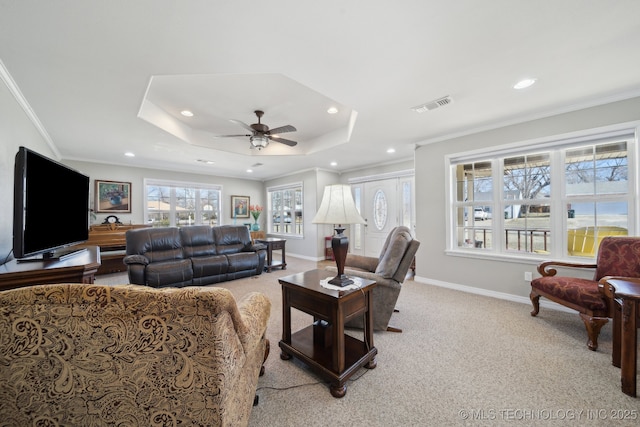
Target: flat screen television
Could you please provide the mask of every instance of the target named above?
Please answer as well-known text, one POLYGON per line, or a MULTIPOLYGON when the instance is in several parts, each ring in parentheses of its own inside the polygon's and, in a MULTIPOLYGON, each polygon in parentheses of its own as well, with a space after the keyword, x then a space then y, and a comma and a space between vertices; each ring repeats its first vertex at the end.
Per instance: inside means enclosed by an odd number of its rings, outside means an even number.
POLYGON ((24 147, 20 147, 15 159, 13 236, 13 247, 14 257, 21 261, 34 260, 61 259, 73 254, 79 250, 66 247, 86 241, 88 237, 89 218, 89 178, 77 171, 24 147))

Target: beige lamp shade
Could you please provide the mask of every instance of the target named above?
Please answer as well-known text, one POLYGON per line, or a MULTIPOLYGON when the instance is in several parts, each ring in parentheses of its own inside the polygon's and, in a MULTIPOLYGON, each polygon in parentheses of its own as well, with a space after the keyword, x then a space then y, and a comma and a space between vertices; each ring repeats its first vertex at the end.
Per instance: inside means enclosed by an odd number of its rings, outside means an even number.
POLYGON ((361 216, 357 210, 351 193, 351 189, 349 185, 336 184, 338 185, 330 185, 325 187, 321 204, 315 216, 311 222, 315 224, 354 224, 367 222, 361 216))

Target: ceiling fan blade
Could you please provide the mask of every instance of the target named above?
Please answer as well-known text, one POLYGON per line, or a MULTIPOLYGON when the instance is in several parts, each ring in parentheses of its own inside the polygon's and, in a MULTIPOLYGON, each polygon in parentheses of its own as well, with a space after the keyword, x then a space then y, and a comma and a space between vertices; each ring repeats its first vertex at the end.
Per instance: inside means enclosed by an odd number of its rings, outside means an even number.
POLYGON ((241 126, 251 132, 254 132, 254 129, 250 126, 240 120, 230 119, 229 121, 237 124, 241 126))
POLYGON ((212 137, 216 138, 220 138, 235 137, 250 137, 254 135, 252 134, 238 134, 236 135, 216 135, 212 137))
POLYGON ((283 138, 281 138, 275 135, 269 135, 269 139, 273 140, 274 141, 279 142, 292 147, 298 144, 297 143, 296 141, 295 141, 283 138))
POLYGON ((282 133, 290 132, 294 132, 298 130, 293 126, 289 125, 285 125, 277 128, 271 129, 267 132, 271 135, 276 135, 282 133))

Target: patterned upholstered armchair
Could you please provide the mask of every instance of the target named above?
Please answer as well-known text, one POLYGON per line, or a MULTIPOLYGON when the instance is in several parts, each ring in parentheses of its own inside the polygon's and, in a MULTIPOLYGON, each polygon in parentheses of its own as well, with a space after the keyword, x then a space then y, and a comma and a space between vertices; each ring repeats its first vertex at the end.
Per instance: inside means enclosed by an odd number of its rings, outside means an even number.
POLYGON ((587 264, 550 261, 541 263, 537 268, 542 277, 534 279, 531 283, 531 289, 530 298, 533 305, 532 317, 539 313, 539 300, 541 296, 562 305, 578 311, 585 325, 588 336, 587 348, 595 351, 598 346, 598 337, 601 329, 611 316, 611 301, 598 289, 598 281, 604 277, 613 276, 640 277, 640 237, 629 237, 616 236, 604 238, 600 244, 595 264, 587 264), (557 270, 553 267, 589 269, 596 270, 592 279, 564 276, 557 276, 557 270))
POLYGON ((258 378, 269 345, 264 336, 270 311, 270 302, 264 294, 250 293, 237 303, 227 289, 195 287, 157 289, 135 285, 104 286, 83 284, 57 284, 26 287, 0 292, 0 424, 20 426, 161 425, 242 426, 247 424, 254 399, 258 378))
MULTIPOLYGON (((390 320, 400 293, 402 285, 421 242, 412 238, 409 230, 405 225, 394 228, 388 235, 378 258, 362 256, 348 253, 345 265, 345 274, 349 276, 361 277, 366 279, 375 280, 377 284, 373 291, 373 312, 374 330, 381 331, 402 332, 402 330, 389 325, 390 320)), ((357 317, 345 324, 346 327, 363 328, 363 318, 357 317)), ((336 267, 326 267, 330 270, 337 271, 336 267)))

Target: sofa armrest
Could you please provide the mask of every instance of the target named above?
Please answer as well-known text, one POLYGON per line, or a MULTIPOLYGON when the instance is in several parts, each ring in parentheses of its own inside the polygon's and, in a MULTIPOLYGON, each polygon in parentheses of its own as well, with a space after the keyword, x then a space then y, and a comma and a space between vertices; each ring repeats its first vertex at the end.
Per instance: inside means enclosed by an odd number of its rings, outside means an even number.
POLYGON ((238 303, 238 307, 243 323, 248 329, 240 335, 240 339, 246 351, 249 352, 257 345, 265 334, 268 321, 270 316, 271 302, 265 294, 257 292, 253 292, 244 296, 238 303))
POLYGON ((126 255, 123 259, 124 264, 129 265, 135 264, 148 265, 149 263, 149 259, 142 255, 139 255, 135 254, 133 255, 126 255))
POLYGON ((357 268, 368 272, 375 272, 379 261, 377 258, 364 256, 353 254, 347 254, 345 263, 345 267, 357 268))
POLYGON ((540 263, 537 267, 537 270, 540 275, 544 277, 550 276, 554 276, 557 274, 557 270, 552 267, 574 268, 589 269, 593 269, 597 268, 597 264, 576 263, 572 263, 553 261, 548 261, 540 263))
POLYGON ((243 249, 243 252, 257 252, 261 250, 266 250, 267 246, 265 244, 259 243, 255 243, 257 244, 250 244, 246 245, 243 249))

